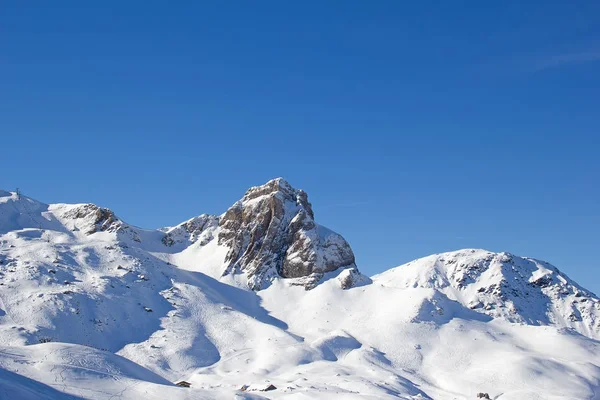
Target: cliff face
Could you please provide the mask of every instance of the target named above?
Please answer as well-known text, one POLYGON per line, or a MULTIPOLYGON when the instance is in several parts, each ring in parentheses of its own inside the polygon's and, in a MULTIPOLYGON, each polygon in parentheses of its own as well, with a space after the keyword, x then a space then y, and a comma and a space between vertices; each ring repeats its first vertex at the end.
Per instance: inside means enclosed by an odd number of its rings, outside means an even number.
POLYGON ((304 191, 295 189, 280 177, 260 186, 250 188, 242 199, 229 208, 220 220, 219 245, 230 247, 227 256, 225 273, 244 272, 248 275, 248 284, 252 289, 261 290, 276 276, 287 278, 304 278, 298 282, 309 289, 320 280, 324 273, 336 270, 343 267, 355 268, 355 258, 350 246, 340 235, 315 223, 312 208, 304 191))

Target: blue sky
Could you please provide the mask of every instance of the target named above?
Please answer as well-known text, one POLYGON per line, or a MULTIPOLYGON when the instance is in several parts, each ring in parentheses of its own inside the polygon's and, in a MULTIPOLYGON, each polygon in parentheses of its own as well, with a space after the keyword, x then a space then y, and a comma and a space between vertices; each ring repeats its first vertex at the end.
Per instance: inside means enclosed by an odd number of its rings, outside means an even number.
POLYGON ((25 194, 46 202, 92 202, 114 209, 123 220, 144 227, 170 226, 200 213, 221 213, 250 187, 280 175, 309 193, 317 221, 343 234, 352 243, 360 269, 369 274, 433 253, 469 247, 479 247, 545 259, 600 294, 600 156, 600 2, 447 2, 443 4, 392 1, 216 2, 103 1, 3 2, 0 8, 0 76, 1 188, 20 187, 25 194))

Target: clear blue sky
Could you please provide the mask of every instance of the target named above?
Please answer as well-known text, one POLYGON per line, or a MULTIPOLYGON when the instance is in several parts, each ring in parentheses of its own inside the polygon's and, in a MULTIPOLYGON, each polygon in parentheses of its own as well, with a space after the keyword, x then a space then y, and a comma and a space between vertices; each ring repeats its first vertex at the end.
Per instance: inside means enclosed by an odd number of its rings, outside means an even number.
POLYGON ((45 202, 92 202, 111 208, 126 221, 144 227, 170 226, 200 213, 221 213, 248 188, 280 175, 309 193, 317 221, 343 234, 354 247, 359 267, 369 275, 431 253, 473 246, 545 259, 600 294, 600 2, 411 2, 389 1, 270 1, 248 2, 198 1, 4 1, 0 6, 0 188, 20 187, 25 194, 45 202))

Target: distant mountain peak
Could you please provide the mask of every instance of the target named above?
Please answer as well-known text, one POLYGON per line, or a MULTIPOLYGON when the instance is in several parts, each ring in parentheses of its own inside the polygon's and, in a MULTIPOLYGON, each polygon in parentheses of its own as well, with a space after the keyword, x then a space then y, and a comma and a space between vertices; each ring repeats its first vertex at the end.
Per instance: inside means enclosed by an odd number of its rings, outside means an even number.
POLYGON ((340 235, 320 226, 315 223, 313 211, 306 192, 294 188, 281 177, 269 181, 263 185, 250 188, 242 199, 229 208, 220 221, 219 244, 230 248, 226 257, 227 267, 224 274, 244 271, 247 275, 249 287, 257 290, 266 287, 272 279, 278 276, 286 278, 304 278, 301 284, 308 289, 314 286, 322 278, 323 274, 343 267, 356 268, 354 255, 349 245, 340 235))
POLYGON ((261 185, 255 186, 249 188, 246 193, 253 193, 259 191, 266 191, 270 192, 279 191, 292 191, 296 190, 289 183, 289 182, 282 177, 278 177, 272 179, 261 185))
POLYGON ((115 232, 122 228, 125 224, 119 219, 118 219, 113 211, 107 208, 100 207, 94 204, 89 203, 73 207, 64 213, 63 216, 65 218, 84 221, 83 225, 87 226, 84 233, 88 235, 102 231, 115 232))
POLYGON ((295 202, 302 207, 313 219, 314 217, 311 204, 308 201, 308 196, 303 190, 294 188, 283 178, 279 177, 271 180, 262 185, 249 188, 246 192, 244 196, 240 201, 243 203, 255 200, 264 196, 276 196, 282 200, 295 202))

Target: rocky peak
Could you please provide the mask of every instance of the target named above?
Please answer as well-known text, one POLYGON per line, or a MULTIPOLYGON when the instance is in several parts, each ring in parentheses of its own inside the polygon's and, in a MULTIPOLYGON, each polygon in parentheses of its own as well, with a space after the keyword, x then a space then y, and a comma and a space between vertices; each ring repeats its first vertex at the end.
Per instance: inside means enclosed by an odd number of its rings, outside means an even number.
POLYGON ((259 290, 267 286, 272 279, 279 276, 285 278, 301 278, 302 285, 309 290, 322 278, 324 273, 333 271, 343 267, 355 267, 354 255, 349 245, 340 235, 316 224, 311 205, 305 192, 294 188, 282 178, 277 178, 263 185, 250 188, 242 199, 229 208, 220 221, 219 244, 229 247, 226 259, 226 273, 245 272, 248 277, 248 284, 252 289, 259 290))
POLYGON ((202 214, 176 226, 162 229, 165 235, 162 239, 162 241, 165 245, 170 247, 176 244, 184 243, 182 244, 199 242, 201 245, 205 245, 214 238, 213 237, 212 233, 219 223, 219 217, 214 215, 202 214))
POLYGON ((530 258, 521 257, 505 252, 495 253, 484 250, 467 249, 458 251, 434 255, 413 261, 374 277, 377 282, 386 285, 400 287, 422 287, 436 289, 473 310, 494 318, 501 318, 513 322, 535 325, 555 324, 574 329, 585 335, 592 337, 600 337, 600 299, 574 282, 557 268, 546 262, 530 258))
POLYGON ((61 220, 64 227, 72 231, 76 231, 81 232, 88 236, 96 233, 103 232, 111 233, 115 234, 118 240, 125 241, 142 242, 139 233, 139 229, 131 226, 119 219, 112 210, 89 203, 88 204, 68 205, 54 205, 51 207, 55 215, 61 220))
POLYGON ((300 189, 294 189, 287 181, 282 178, 277 178, 267 182, 264 185, 252 187, 247 190, 241 202, 248 202, 266 196, 276 196, 283 200, 297 202, 297 204, 302 206, 302 208, 310 214, 311 218, 314 218, 311 205, 308 201, 307 193, 300 189))
POLYGON ((115 232, 122 228, 125 224, 115 216, 114 212, 107 208, 99 207, 90 203, 88 204, 84 204, 73 207, 63 214, 63 218, 75 220, 78 220, 74 227, 74 229, 82 230, 85 234, 90 235, 97 232, 102 232, 106 231, 111 232, 115 232))

